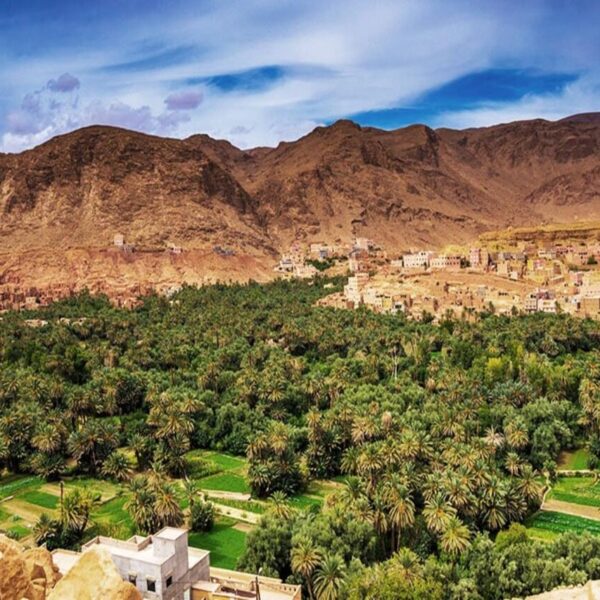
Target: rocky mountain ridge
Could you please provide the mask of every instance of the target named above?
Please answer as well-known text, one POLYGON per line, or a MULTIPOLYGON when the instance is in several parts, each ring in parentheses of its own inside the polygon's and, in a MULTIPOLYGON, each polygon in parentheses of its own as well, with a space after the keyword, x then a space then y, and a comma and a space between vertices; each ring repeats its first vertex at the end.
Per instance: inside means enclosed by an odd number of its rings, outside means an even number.
POLYGON ((315 130, 294 142, 284 142, 271 149, 240 150, 228 142, 197 134, 183 140, 162 138, 111 127, 93 126, 62 135, 24 153, 0 155, 0 282, 31 286, 65 282, 87 285, 114 280, 114 285, 196 283, 217 279, 269 278, 277 255, 297 239, 304 241, 348 242, 357 235, 373 238, 392 252, 418 247, 436 247, 473 240, 483 232, 513 226, 600 219, 600 112, 550 122, 539 119, 468 130, 433 129, 419 124, 387 132, 343 120, 315 130), (142 251, 127 257, 106 255, 116 232, 142 251), (172 244, 184 248, 182 256, 175 258, 164 251, 172 244))

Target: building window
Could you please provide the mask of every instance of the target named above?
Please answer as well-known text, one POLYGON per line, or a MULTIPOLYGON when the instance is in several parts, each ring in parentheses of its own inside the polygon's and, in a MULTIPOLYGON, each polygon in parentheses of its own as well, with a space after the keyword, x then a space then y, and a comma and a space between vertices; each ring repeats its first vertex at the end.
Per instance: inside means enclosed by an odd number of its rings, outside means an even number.
POLYGON ((171 575, 167 577, 166 582, 166 586, 167 588, 171 586, 173 582, 173 579, 171 575))
POLYGON ((129 582, 135 586, 137 581, 137 578, 136 574, 130 573, 128 577, 129 582))
POLYGON ((147 579, 147 591, 151 592, 155 592, 156 590, 156 583, 154 579, 147 579))

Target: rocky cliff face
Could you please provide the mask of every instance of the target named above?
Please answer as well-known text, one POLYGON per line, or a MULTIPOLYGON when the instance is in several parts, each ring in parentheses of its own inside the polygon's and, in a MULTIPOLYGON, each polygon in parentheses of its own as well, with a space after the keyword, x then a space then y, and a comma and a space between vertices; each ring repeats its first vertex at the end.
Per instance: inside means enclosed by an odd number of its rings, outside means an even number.
POLYGON ((60 577, 58 570, 53 564, 51 555, 47 550, 39 548, 31 549, 26 549, 18 543, 0 534, 0 599, 5 600, 44 600, 47 594, 53 588, 60 577))
POLYGON ((600 117, 600 113, 576 116, 556 122, 535 120, 461 131, 413 126, 393 131, 363 128, 347 120, 319 128, 295 142, 247 151, 200 134, 184 140, 165 139, 108 127, 89 127, 57 138, 19 155, 0 155, 0 282, 34 286, 54 282, 93 286, 108 281, 110 285, 164 284, 225 279, 268 278, 275 258, 292 240, 346 242, 355 236, 372 237, 393 251, 419 246, 437 246, 470 240, 484 231, 522 225, 600 218, 600 117), (121 233, 142 252, 115 258, 107 250, 115 233, 121 233), (189 259, 176 259, 163 252, 169 243, 182 246, 189 259))

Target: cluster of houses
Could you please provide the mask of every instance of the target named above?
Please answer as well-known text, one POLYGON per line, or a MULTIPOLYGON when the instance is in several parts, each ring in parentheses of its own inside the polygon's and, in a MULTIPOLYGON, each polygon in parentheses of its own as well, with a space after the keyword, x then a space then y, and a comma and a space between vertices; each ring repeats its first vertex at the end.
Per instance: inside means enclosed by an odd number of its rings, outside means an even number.
MULTIPOLYGON (((371 246, 365 252, 349 257, 348 268, 352 272, 342 294, 343 305, 349 309, 363 305, 380 312, 403 312, 412 316, 420 316, 424 311, 438 316, 449 310, 455 312, 466 309, 475 312, 491 309, 498 313, 523 312, 566 312, 576 315, 600 318, 600 271, 596 268, 600 261, 600 244, 538 246, 522 244, 515 248, 492 251, 484 247, 472 247, 467 252, 439 253, 429 250, 410 252, 386 262, 383 268, 372 261, 371 246), (454 281, 455 275, 464 274, 464 278, 454 281)), ((380 252, 376 255, 379 260, 385 255, 380 252)))

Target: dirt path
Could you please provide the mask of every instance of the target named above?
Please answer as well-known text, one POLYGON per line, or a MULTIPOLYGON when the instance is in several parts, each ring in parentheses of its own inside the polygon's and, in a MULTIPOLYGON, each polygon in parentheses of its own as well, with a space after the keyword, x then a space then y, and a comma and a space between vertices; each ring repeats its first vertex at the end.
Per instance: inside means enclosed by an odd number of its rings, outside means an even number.
POLYGON ((540 510, 557 512, 566 514, 600 521, 600 510, 595 507, 576 504, 568 502, 550 499, 544 501, 540 510))
POLYGON ((247 523, 237 523, 237 524, 233 526, 233 529, 247 533, 251 532, 254 528, 253 526, 247 523))
POLYGON ((247 494, 206 489, 200 489, 201 492, 215 498, 235 500, 247 501, 251 499, 251 495, 247 494))
POLYGON ((231 507, 226 505, 220 504, 213 502, 216 510, 221 514, 246 523, 255 524, 260 520, 261 515, 243 510, 231 507))

